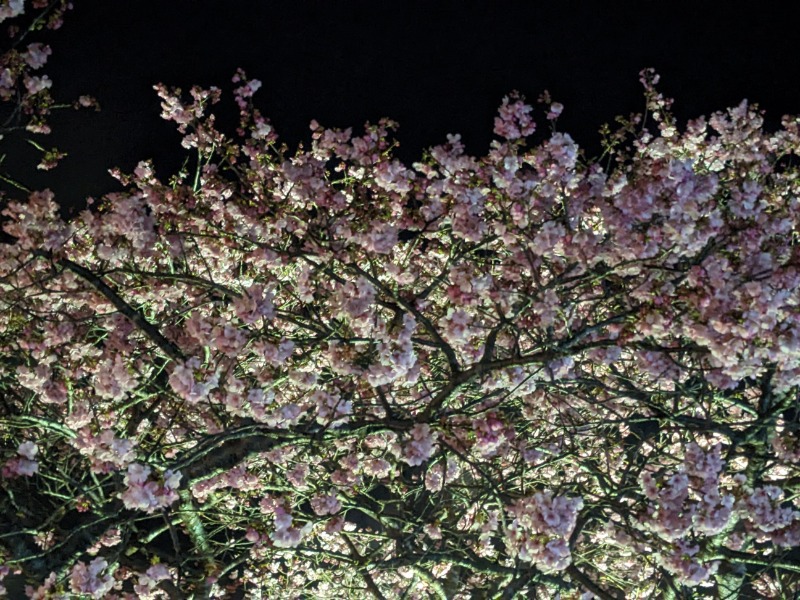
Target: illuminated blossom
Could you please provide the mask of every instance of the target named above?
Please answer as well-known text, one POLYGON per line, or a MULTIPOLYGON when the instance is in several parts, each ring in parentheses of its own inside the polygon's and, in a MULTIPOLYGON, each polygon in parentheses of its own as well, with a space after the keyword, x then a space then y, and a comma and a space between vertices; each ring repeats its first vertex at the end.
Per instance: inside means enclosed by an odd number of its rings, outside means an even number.
POLYGON ((93 560, 88 564, 81 562, 76 563, 70 574, 70 587, 71 591, 79 594, 88 594, 93 598, 103 598, 114 587, 114 579, 110 574, 102 575, 100 574, 109 566, 105 559, 98 557, 93 560))
POLYGON ((412 466, 417 466, 426 462, 432 455, 436 448, 436 442, 438 435, 434 430, 433 432, 428 424, 417 424, 410 430, 410 437, 406 442, 403 448, 403 460, 412 466))
POLYGON ((160 481, 149 480, 151 469, 147 466, 135 463, 128 466, 127 475, 123 478, 127 488, 120 496, 126 508, 141 510, 151 513, 159 509, 170 505, 178 500, 178 489, 182 476, 179 472, 165 471, 160 481))

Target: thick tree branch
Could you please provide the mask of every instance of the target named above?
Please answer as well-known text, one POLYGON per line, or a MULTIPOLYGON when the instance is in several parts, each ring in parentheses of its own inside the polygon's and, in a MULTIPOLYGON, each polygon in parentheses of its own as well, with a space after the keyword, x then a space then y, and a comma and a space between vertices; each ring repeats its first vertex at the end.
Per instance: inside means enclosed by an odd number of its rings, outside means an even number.
MULTIPOLYGON (((62 267, 71 271, 85 280, 112 303, 118 310, 130 320, 154 342, 166 355, 176 361, 183 362, 186 358, 178 347, 162 335, 160 331, 147 320, 140 310, 134 308, 129 304, 109 285, 91 271, 68 259, 64 258, 55 261, 62 267)), ((46 253, 39 252, 36 254, 50 258, 46 253)))

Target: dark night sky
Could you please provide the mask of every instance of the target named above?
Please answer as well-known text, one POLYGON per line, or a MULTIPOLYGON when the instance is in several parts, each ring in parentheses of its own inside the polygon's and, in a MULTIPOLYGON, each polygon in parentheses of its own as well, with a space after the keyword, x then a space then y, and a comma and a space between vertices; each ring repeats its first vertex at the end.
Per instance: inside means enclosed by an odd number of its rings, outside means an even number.
MULTIPOLYGON (((517 88, 532 102, 545 89, 566 106, 558 129, 569 132, 593 156, 599 149, 598 127, 616 116, 644 109, 638 71, 653 66, 661 74, 660 90, 676 99, 675 111, 681 121, 733 105, 745 97, 767 110, 768 124, 774 127, 784 113, 800 113, 800 55, 796 47, 797 8, 790 14, 771 3, 766 8, 723 2, 644 1, 629 3, 553 0, 549 2, 394 2, 207 0, 77 0, 62 29, 39 37, 54 49, 47 68, 57 99, 72 99, 85 92, 99 98, 103 112, 61 113, 52 119, 54 134, 41 143, 60 147, 71 155, 50 174, 23 169, 37 160, 31 149, 5 141, 9 169, 32 187, 51 187, 62 204, 80 204, 84 197, 117 189, 106 169, 116 165, 129 172, 139 159, 153 158, 161 176, 173 173, 184 157, 175 128, 159 119, 159 102, 151 86, 158 81, 187 88, 194 83, 231 90, 230 78, 239 65, 264 83, 255 102, 285 140, 293 144, 308 137, 308 122, 315 117, 322 125, 358 128, 385 115, 399 121, 400 157, 409 162, 418 158, 422 149, 443 142, 447 133, 461 133, 470 153, 484 154, 491 139, 494 113, 504 95, 517 88)), ((236 112, 229 94, 215 112, 232 117, 236 112)))

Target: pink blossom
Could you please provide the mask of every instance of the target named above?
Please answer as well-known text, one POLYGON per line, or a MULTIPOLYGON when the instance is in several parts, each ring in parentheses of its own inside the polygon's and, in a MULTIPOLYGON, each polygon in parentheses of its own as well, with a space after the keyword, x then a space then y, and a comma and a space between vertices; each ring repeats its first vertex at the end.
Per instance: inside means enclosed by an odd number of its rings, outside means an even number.
POLYGON ((27 50, 24 54, 23 57, 26 63, 33 69, 39 69, 47 62, 47 58, 52 54, 50 47, 40 43, 33 43, 28 45, 27 50))
POLYGON ((433 540, 441 540, 443 536, 442 532, 439 526, 434 524, 426 524, 423 528, 423 530, 428 537, 433 540))
POLYGON ((24 84, 28 93, 32 95, 37 94, 46 89, 48 89, 52 86, 52 82, 47 75, 41 76, 26 76, 24 78, 24 84))
POLYGON ((425 488, 434 493, 440 491, 448 484, 455 482, 460 474, 461 470, 457 462, 449 456, 446 461, 446 466, 440 461, 428 468, 425 478, 425 488))
POLYGON ((267 320, 274 318, 275 314, 275 308, 273 302, 274 295, 259 284, 254 284, 239 298, 234 301, 233 307, 238 317, 246 324, 253 324, 258 318, 263 318, 267 320))
POLYGON ((794 521, 800 521, 800 512, 793 507, 781 505, 783 490, 776 486, 768 485, 756 489, 738 503, 739 511, 756 527, 762 532, 771 533, 789 527, 794 521))
POLYGON ((339 300, 341 307, 341 314, 345 315, 353 319, 361 319, 367 316, 369 310, 373 304, 376 296, 376 292, 374 287, 365 277, 360 277, 353 283, 347 283, 340 291, 340 296, 339 300))
POLYGON ((54 546, 56 540, 54 530, 49 530, 51 531, 37 533, 34 537, 34 542, 36 545, 44 550, 48 550, 54 546))
POLYGON ((565 569, 572 562, 567 540, 576 526, 578 512, 583 506, 582 498, 571 498, 564 496, 554 496, 551 491, 536 492, 533 496, 519 499, 513 506, 507 508, 512 521, 506 530, 506 543, 510 551, 519 556, 523 560, 533 562, 546 571, 559 571, 565 569))
POLYGON ((71 443, 81 454, 89 457, 91 461, 91 471, 97 473, 106 473, 113 470, 127 467, 135 458, 136 441, 128 439, 118 438, 112 429, 102 429, 99 434, 93 433, 89 427, 83 427, 78 431, 78 435, 71 443))
POLYGON ((341 508, 341 502, 336 498, 335 494, 330 493, 325 495, 315 495, 311 500, 311 506, 315 513, 320 516, 328 515, 332 515, 338 512, 341 508))
POLYGON ((437 432, 431 430, 429 424, 418 424, 412 427, 410 431, 410 439, 407 440, 403 448, 403 460, 411 466, 417 466, 425 463, 432 455, 436 448, 437 432))
POLYGON ((95 390, 101 398, 120 399, 128 392, 136 388, 138 382, 136 376, 129 371, 128 367, 121 356, 118 354, 112 358, 107 358, 98 365, 98 369, 94 376, 95 386, 95 390))
POLYGON ((25 591, 26 595, 29 600, 45 600, 51 598, 50 592, 55 585, 58 578, 57 573, 51 572, 38 589, 26 584, 25 591))
POLYGON ((90 555, 95 555, 104 547, 114 547, 122 542, 122 536, 119 527, 109 527, 102 535, 87 551, 90 555))
POLYGON ((535 124, 529 115, 532 110, 531 106, 524 103, 524 99, 517 93, 514 93, 509 96, 504 97, 502 104, 499 110, 499 116, 495 118, 494 125, 494 133, 508 140, 514 140, 531 135, 535 130, 535 124))
POLYGON ((317 414, 316 419, 318 423, 335 427, 343 425, 347 421, 347 417, 352 413, 352 402, 341 398, 338 394, 330 394, 322 390, 317 390, 312 395, 310 399, 317 406, 317 414))
POLYGON ((26 441, 19 444, 17 451, 19 455, 31 461, 35 460, 35 458, 39 451, 38 446, 34 442, 30 441, 26 441))
POLYGON ((466 343, 470 338, 473 332, 470 326, 472 322, 472 318, 467 312, 462 309, 454 309, 450 308, 446 317, 439 322, 444 326, 448 341, 452 343, 466 343))
POLYGON ((245 538, 252 543, 256 543, 260 541, 261 537, 258 531, 252 528, 248 528, 245 534, 245 538))
POLYGON ((170 375, 169 382, 174 391, 190 403, 195 404, 199 403, 207 397, 210 391, 217 387, 219 378, 217 374, 212 375, 204 382, 198 382, 195 378, 195 373, 200 365, 200 361, 196 358, 192 358, 184 364, 180 364, 174 367, 172 374, 170 375))
POLYGON ((718 571, 719 561, 703 562, 698 558, 699 545, 691 545, 687 540, 677 540, 673 546, 670 552, 659 557, 662 566, 669 572, 675 575, 680 583, 687 586, 696 586, 705 582, 718 571))
POLYGON ((302 463, 297 465, 287 473, 287 479, 294 485, 300 488, 304 488, 307 484, 306 479, 309 474, 309 469, 308 465, 302 463))
POLYGON ((31 477, 39 471, 39 464, 35 458, 39 451, 38 446, 33 442, 27 441, 21 443, 18 447, 17 452, 18 456, 13 457, 6 462, 2 469, 2 477, 11 478, 19 476, 26 477, 31 477))
POLYGON ((70 590, 79 594, 88 594, 93 598, 104 598, 107 593, 113 588, 114 580, 111 575, 105 575, 101 576, 101 572, 107 568, 108 564, 105 559, 98 557, 87 565, 82 562, 76 563, 70 574, 70 590))
POLYGON ((475 447, 475 451, 480 455, 488 458, 506 450, 510 441, 513 437, 513 433, 507 430, 506 425, 498 417, 496 413, 490 413, 486 417, 477 419, 473 422, 472 426, 476 436, 475 447))
POLYGON ((560 116, 563 111, 564 107, 561 103, 553 102, 550 106, 547 116, 548 120, 555 120, 560 116))
POLYGON ((301 527, 293 526, 293 518, 289 512, 279 505, 275 509, 275 530, 270 534, 270 538, 276 547, 281 548, 293 548, 298 546, 311 530, 312 524, 308 523, 301 527))
POLYGON ((389 254, 398 242, 398 232, 396 227, 378 222, 373 222, 370 227, 370 231, 362 236, 362 244, 367 251, 379 254, 389 254))
POLYGON ((144 574, 139 575, 138 582, 133 588, 139 598, 147 599, 157 597, 152 594, 160 581, 172 579, 172 577, 167 567, 162 563, 158 563, 148 568, 144 574))
POLYGON ((0 22, 4 21, 7 19, 12 18, 24 13, 25 7, 25 0, 8 0, 0 5, 0 22))
POLYGON ((151 469, 147 466, 134 463, 128 466, 128 472, 124 479, 127 488, 120 496, 126 508, 142 510, 148 513, 152 513, 156 510, 170 505, 179 499, 177 491, 182 475, 178 472, 167 470, 163 473, 161 482, 150 480, 151 469))
POLYGON ((380 458, 370 458, 365 460, 363 464, 364 473, 377 478, 383 478, 388 476, 391 472, 391 465, 387 460, 380 458))

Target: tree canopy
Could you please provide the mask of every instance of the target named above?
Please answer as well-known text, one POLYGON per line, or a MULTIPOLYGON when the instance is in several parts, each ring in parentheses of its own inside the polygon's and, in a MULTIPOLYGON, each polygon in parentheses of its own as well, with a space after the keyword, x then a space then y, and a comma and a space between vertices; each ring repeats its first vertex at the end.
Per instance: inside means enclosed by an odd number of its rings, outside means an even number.
MULTIPOLYGON (((746 103, 678 126, 651 70, 641 72, 647 110, 606 131, 603 156, 588 159, 556 123, 563 107, 544 93, 534 107, 514 92, 504 99, 493 125, 497 137, 485 157, 468 156, 457 134, 408 166, 393 157, 395 123, 385 119, 356 133, 311 123, 310 143, 291 151, 252 102, 261 82, 235 74, 239 129, 220 132, 213 115, 221 90, 193 88, 187 95, 159 83, 164 118, 177 124, 187 158, 184 169, 163 181, 146 160, 131 173, 115 173, 126 191, 110 193, 73 218, 63 218, 53 194, 44 189, 5 199, 3 229, 11 241, 0 245, 0 515, 0 572, 9 591, 33 598, 738 598, 785 598, 798 589, 800 530, 800 306, 799 119, 786 116, 779 132, 764 132, 761 111, 746 103)), ((47 116, 45 77, 30 75, 47 57, 42 46, 5 54, 0 93, 21 118, 47 116)), ((0 17, 17 15, 12 1, 0 17)))

